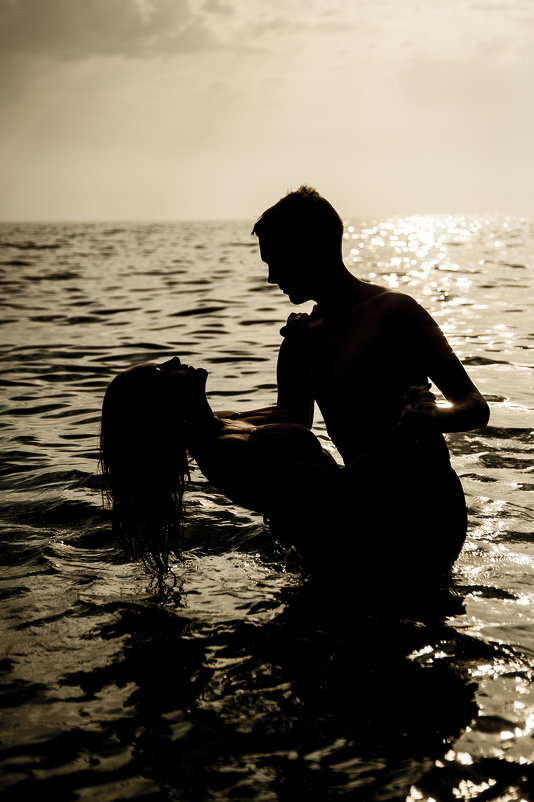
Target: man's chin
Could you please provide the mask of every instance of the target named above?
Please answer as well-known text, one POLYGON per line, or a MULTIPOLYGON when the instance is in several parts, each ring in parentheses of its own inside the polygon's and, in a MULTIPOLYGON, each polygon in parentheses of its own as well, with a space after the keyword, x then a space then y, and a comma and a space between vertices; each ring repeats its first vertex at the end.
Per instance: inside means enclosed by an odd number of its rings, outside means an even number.
POLYGON ((305 303, 311 299, 307 295, 290 292, 286 292, 287 295, 291 303, 295 305, 299 305, 305 303))

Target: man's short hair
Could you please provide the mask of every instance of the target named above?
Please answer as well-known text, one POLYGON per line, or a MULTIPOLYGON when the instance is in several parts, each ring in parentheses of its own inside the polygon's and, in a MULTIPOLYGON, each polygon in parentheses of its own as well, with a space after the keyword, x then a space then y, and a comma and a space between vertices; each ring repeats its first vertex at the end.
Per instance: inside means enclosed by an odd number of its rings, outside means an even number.
POLYGON ((254 226, 252 232, 261 239, 294 237, 300 235, 313 239, 319 247, 328 249, 334 246, 340 249, 343 235, 343 223, 340 217, 331 204, 312 187, 302 185, 298 190, 290 192, 262 214, 254 226))

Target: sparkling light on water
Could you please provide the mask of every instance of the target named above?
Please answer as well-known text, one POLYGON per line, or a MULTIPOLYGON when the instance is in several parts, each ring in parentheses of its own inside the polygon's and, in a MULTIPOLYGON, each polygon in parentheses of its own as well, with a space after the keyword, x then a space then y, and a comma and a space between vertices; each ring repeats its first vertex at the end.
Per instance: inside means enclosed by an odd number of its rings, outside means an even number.
MULTIPOLYGON (((44 790, 89 798, 105 780, 108 800, 181 788, 182 798, 200 783, 205 797, 220 788, 218 799, 298 797, 304 787, 361 798, 438 800, 444 783, 454 798, 521 800, 533 761, 534 707, 533 385, 534 351, 533 233, 528 221, 485 217, 422 217, 348 222, 343 248, 348 266, 363 279, 414 295, 434 316, 490 404, 492 417, 485 430, 448 435, 453 462, 465 488, 470 524, 467 542, 453 573, 457 604, 438 621, 381 619, 321 593, 307 597, 299 579, 284 572, 281 549, 267 539, 260 517, 229 503, 194 470, 188 496, 188 524, 183 563, 174 565, 174 580, 162 598, 139 566, 124 562, 113 548, 107 514, 102 511, 96 464, 100 402, 108 379, 131 363, 180 356, 209 370, 208 388, 215 407, 243 409, 273 403, 279 330, 293 307, 267 280, 248 224, 86 225, 0 226, 2 299, 3 467, 2 531, 3 657, 7 706, 2 710, 3 770, 9 784, 26 782, 19 794, 44 790)), ((386 598, 378 565, 354 566, 354 586, 361 571, 377 574, 377 592, 386 598)), ((320 418, 315 430, 334 454, 320 418)))

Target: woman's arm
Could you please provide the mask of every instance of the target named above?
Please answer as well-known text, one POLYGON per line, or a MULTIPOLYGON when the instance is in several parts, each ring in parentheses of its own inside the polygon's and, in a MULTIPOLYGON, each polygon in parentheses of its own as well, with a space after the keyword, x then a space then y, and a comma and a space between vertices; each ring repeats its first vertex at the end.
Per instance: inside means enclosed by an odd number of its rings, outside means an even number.
POLYGON ((243 412, 229 411, 216 411, 216 417, 243 421, 256 425, 275 423, 295 423, 310 429, 313 422, 314 401, 309 390, 307 377, 304 368, 303 340, 308 315, 292 313, 281 331, 284 337, 280 347, 277 366, 277 380, 278 396, 276 405, 243 412))
POLYGON ((217 417, 232 420, 238 420, 258 426, 271 423, 296 423, 309 429, 312 427, 314 402, 308 387, 308 382, 303 367, 303 340, 309 315, 293 313, 288 318, 286 324, 279 332, 284 338, 280 346, 276 371, 278 397, 276 405, 239 412, 232 410, 222 410, 215 413, 217 417))
POLYGON ((310 429, 313 423, 314 405, 314 400, 310 390, 306 367, 305 341, 308 315, 292 313, 281 331, 284 337, 280 347, 277 366, 277 380, 278 392, 277 407, 287 411, 292 415, 292 420, 310 429))

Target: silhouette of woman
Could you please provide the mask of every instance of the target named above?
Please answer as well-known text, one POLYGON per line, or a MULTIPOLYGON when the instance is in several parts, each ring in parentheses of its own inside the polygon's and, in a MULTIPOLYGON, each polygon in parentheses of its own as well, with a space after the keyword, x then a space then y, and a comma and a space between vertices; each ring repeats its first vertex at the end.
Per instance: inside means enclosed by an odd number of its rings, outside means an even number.
POLYGON ((361 574, 378 558, 382 574, 388 564, 393 572, 408 566, 434 574, 445 571, 458 556, 466 531, 465 505, 460 484, 447 459, 428 458, 424 437, 409 436, 411 462, 407 462, 405 436, 414 410, 434 402, 428 387, 411 388, 400 421, 380 444, 348 469, 340 467, 308 428, 294 422, 284 409, 271 408, 242 413, 214 413, 206 396, 207 371, 182 364, 178 356, 162 364, 148 363, 132 367, 112 379, 104 396, 101 425, 101 463, 107 499, 112 507, 113 531, 128 553, 161 575, 168 570, 169 555, 178 553, 183 520, 183 499, 188 471, 187 452, 193 457, 204 476, 233 502, 268 515, 274 535, 288 547, 295 546, 309 570, 331 572, 346 563, 361 574), (394 464, 395 443, 401 443, 402 466, 394 464), (382 448, 387 449, 388 466, 384 466, 382 448), (437 512, 429 534, 431 511, 437 512))
MULTIPOLYGON (((113 530, 127 551, 156 571, 166 571, 170 552, 177 552, 183 520, 183 498, 188 467, 187 452, 194 458, 205 477, 232 501, 249 509, 282 517, 306 516, 306 511, 322 497, 332 495, 334 482, 342 471, 311 431, 291 421, 283 410, 272 409, 247 413, 213 413, 205 391, 207 371, 184 365, 177 356, 162 364, 147 363, 132 367, 114 378, 106 390, 102 409, 101 430, 101 463, 107 498, 113 509, 113 530)), ((294 540, 302 540, 295 530, 294 540)))

